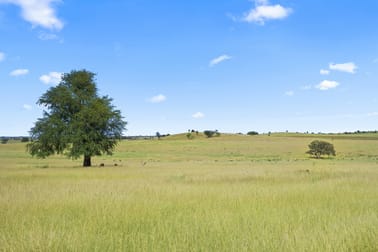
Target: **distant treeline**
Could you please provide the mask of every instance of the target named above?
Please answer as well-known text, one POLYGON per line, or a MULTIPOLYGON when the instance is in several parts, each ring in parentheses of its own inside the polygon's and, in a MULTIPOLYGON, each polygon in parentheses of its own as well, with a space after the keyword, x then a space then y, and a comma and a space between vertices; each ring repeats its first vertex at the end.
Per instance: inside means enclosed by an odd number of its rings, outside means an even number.
POLYGON ((3 144, 5 144, 10 140, 14 141, 29 142, 29 139, 31 138, 23 136, 11 137, 2 136, 1 138, 0 136, 0 142, 3 144))
MULTIPOLYGON (((149 140, 157 138, 161 138, 166 137, 171 135, 169 134, 159 134, 158 131, 156 135, 149 135, 141 136, 143 135, 135 136, 122 136, 122 140, 149 140)), ((340 135, 367 134, 377 134, 378 130, 374 130, 366 131, 356 130, 358 131, 351 132, 345 131, 347 132, 335 133, 324 133, 320 132, 316 133, 312 132, 304 132, 304 134, 313 134, 340 135)), ((28 142, 30 141, 30 137, 24 136, 1 136, 0 139, 0 143, 5 144, 9 141, 13 141, 28 142)), ((249 135, 257 135, 260 134, 256 131, 250 131, 246 134, 249 135)), ((217 130, 213 131, 204 131, 205 135, 210 132, 215 134, 215 133, 219 134, 217 130)), ((198 131, 191 130, 190 133, 197 132, 198 135, 198 131)), ((296 132, 294 133, 301 134, 300 132, 296 132)), ((270 132, 267 134, 269 135, 272 133, 270 132)), ((289 133, 291 132, 287 132, 285 133, 289 133)), ((237 134, 241 134, 243 133, 239 133, 237 134)))
POLYGON ((169 134, 162 135, 158 134, 157 135, 149 136, 124 136, 123 135, 122 140, 148 140, 157 138, 161 138, 166 137, 171 135, 169 134))
POLYGON ((378 132, 377 130, 371 131, 362 131, 358 130, 354 132, 345 132, 341 134, 374 134, 378 133, 378 132))

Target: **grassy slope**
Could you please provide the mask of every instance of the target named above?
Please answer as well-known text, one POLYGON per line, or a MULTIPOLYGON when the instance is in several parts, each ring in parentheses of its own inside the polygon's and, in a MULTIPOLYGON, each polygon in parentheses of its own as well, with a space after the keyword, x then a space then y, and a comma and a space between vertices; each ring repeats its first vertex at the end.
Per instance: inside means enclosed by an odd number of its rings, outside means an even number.
POLYGON ((327 139, 333 143, 338 154, 335 159, 311 160, 304 153, 309 142, 322 136, 273 135, 269 136, 245 136, 225 135, 218 138, 205 139, 202 135, 193 140, 187 140, 184 134, 160 140, 122 142, 114 156, 95 158, 94 164, 105 163, 105 168, 80 169, 81 161, 72 161, 58 156, 44 160, 32 159, 25 153, 23 144, 0 144, 0 250, 11 251, 39 250, 46 251, 62 250, 85 251, 125 250, 132 251, 351 251, 378 251, 378 141, 363 139, 337 136, 327 139))

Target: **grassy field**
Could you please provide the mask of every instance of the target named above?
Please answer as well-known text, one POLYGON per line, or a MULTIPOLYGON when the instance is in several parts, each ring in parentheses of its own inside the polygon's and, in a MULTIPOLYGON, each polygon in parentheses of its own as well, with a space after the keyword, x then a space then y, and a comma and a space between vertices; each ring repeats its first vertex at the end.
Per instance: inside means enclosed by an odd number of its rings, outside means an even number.
POLYGON ((229 135, 208 139, 201 137, 188 141, 184 134, 159 140, 122 141, 113 156, 94 158, 94 168, 81 168, 81 160, 74 161, 58 156, 43 160, 31 158, 25 151, 25 144, 11 142, 0 146, 0 251, 378 251, 378 135, 346 136, 330 136, 275 134, 271 136, 249 136, 229 135), (305 153, 311 140, 323 138, 334 144, 337 154, 335 158, 317 160, 309 158, 305 153), (98 167, 102 162, 106 167, 98 167))

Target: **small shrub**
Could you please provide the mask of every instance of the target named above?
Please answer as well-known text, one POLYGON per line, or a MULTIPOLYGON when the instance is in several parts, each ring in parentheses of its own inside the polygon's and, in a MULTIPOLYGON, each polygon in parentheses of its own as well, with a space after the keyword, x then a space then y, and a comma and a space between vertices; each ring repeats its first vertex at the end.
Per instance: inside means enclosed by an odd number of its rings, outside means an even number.
POLYGON ((193 134, 188 132, 186 135, 187 139, 191 140, 195 138, 194 137, 193 134))
POLYGON ((255 131, 250 131, 246 134, 249 135, 258 135, 259 133, 255 131))

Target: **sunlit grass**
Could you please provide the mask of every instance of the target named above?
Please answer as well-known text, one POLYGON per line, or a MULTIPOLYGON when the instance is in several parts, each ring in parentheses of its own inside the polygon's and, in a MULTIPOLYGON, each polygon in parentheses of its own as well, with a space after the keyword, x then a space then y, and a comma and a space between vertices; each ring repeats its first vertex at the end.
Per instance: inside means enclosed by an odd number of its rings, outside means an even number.
POLYGON ((82 160, 72 161, 59 156, 44 160, 30 158, 25 152, 23 143, 0 145, 0 250, 9 251, 212 251, 378 251, 378 207, 378 146, 374 140, 331 139, 337 152, 336 158, 317 160, 309 158, 304 154, 312 138, 276 136, 223 136, 211 139, 199 138, 189 141, 184 136, 148 141, 126 141, 121 143, 116 153, 110 157, 98 157, 93 160, 95 167, 88 169, 80 167, 82 160), (99 163, 104 163, 105 167, 100 168, 99 163))

